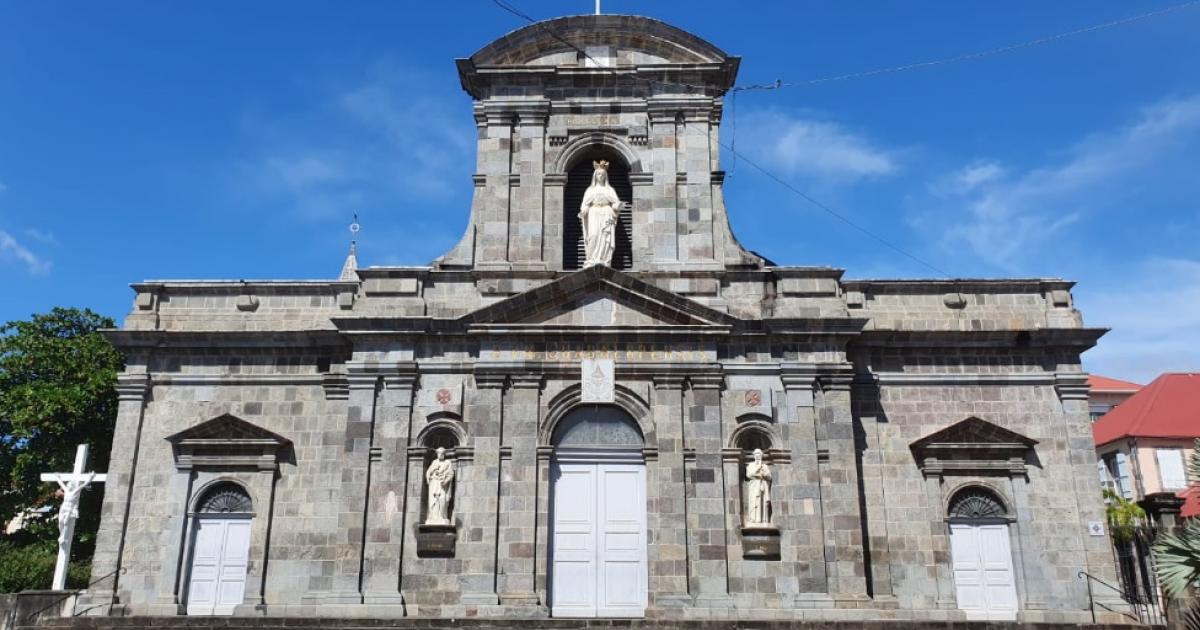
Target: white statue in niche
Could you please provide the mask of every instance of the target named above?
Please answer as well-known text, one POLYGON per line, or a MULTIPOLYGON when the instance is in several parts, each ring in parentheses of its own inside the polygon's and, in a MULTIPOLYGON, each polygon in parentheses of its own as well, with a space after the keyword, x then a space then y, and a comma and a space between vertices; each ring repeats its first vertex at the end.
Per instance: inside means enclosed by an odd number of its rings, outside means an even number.
POLYGON ((769 467, 763 460, 763 451, 756 448, 753 452, 753 461, 747 465, 746 471, 748 504, 746 514, 746 525, 752 527, 762 527, 769 526, 770 512, 770 483, 772 478, 769 467))
POLYGON ((426 472, 426 477, 428 489, 428 506, 425 524, 430 525, 450 525, 449 507, 452 496, 451 484, 454 478, 454 468, 452 462, 445 459, 445 448, 439 447, 436 451, 436 460, 431 463, 426 472))
POLYGON ((611 266, 615 247, 616 224, 623 203, 608 181, 608 170, 609 162, 605 160, 593 161, 594 170, 590 186, 585 191, 579 215, 582 225, 586 257, 584 268, 599 264, 611 266))

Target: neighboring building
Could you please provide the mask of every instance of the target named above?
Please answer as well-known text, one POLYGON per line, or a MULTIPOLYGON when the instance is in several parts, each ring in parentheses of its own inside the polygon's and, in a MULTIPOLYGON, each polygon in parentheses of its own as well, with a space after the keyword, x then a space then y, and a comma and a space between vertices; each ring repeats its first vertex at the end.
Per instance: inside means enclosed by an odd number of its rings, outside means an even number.
POLYGON ((1088 376, 1089 394, 1089 411, 1092 421, 1095 422, 1118 405, 1134 395, 1143 386, 1130 382, 1093 374, 1088 376))
MULTIPOLYGON (((1007 619, 1090 622, 1086 572, 1113 583, 1116 575, 1094 478, 1086 379, 1079 358, 1105 331, 1084 327, 1066 281, 1056 279, 846 280, 840 268, 776 266, 739 245, 726 214, 718 135, 724 101, 741 61, 698 37, 653 19, 601 14, 557 19, 513 31, 457 63, 460 81, 474 102, 479 151, 468 230, 459 245, 427 266, 358 268, 353 256, 336 281, 149 281, 136 284, 133 312, 109 337, 127 356, 91 589, 78 610, 131 614, 492 617, 627 617, 753 619, 1007 619), (604 164, 618 204, 593 205, 614 217, 612 263, 580 268, 596 251, 577 218, 584 199, 601 199, 604 164)), ((837 237, 813 224, 797 242, 837 237)))
POLYGON ((1187 470, 1195 439, 1200 438, 1200 373, 1168 373, 1160 376, 1094 423, 1092 427, 1103 483, 1126 498, 1140 502, 1149 495, 1180 492, 1188 487, 1187 470))

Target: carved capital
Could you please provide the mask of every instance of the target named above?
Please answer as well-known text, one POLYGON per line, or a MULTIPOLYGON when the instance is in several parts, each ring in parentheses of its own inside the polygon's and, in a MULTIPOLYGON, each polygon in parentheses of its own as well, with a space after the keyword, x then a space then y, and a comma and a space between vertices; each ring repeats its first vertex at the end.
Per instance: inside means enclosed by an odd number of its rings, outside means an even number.
POLYGON ((1055 373, 1055 388, 1059 398, 1061 401, 1072 400, 1087 400, 1090 387, 1087 381, 1087 375, 1080 373, 1055 373))
POLYGON ((119 401, 144 401, 150 390, 152 384, 149 375, 144 373, 125 373, 118 375, 116 387, 119 401))
POLYGON ((679 375, 656 375, 652 377, 655 389, 659 391, 675 391, 682 390, 684 385, 684 378, 679 375))
POLYGON ((719 373, 713 373, 709 374, 695 374, 688 377, 692 389, 705 390, 716 390, 723 389, 725 381, 724 376, 719 373))

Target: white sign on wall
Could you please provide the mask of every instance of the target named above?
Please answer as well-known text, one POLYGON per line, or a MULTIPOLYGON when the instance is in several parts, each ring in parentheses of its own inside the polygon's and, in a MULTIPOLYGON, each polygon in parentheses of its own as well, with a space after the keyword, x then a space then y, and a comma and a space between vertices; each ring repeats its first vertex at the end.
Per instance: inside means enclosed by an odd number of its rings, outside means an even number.
POLYGON ((582 403, 612 403, 614 399, 615 368, 613 359, 582 359, 581 364, 581 377, 582 403))
POLYGON ((1088 524, 1089 535, 1095 537, 1103 536, 1105 533, 1104 524, 1100 521, 1089 521, 1088 524))

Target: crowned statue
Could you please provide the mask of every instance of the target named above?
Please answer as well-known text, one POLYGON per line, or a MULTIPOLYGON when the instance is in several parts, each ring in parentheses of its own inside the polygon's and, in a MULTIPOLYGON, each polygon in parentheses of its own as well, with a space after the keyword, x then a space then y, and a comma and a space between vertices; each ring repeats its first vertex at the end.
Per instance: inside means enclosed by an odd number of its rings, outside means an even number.
POLYGON ((426 472, 428 491, 427 514, 425 525, 446 525, 450 523, 450 503, 452 495, 451 483, 454 478, 454 471, 453 464, 445 458, 445 449, 440 447, 436 449, 436 460, 431 463, 426 472))
POLYGON ((763 453, 761 449, 754 449, 753 454, 753 461, 748 464, 746 469, 747 491, 748 502, 746 516, 746 525, 752 527, 760 527, 769 526, 770 520, 770 484, 772 477, 769 467, 763 460, 763 453))
POLYGON ((615 247, 616 224, 623 203, 608 181, 608 170, 609 162, 605 160, 593 161, 594 170, 590 185, 585 191, 579 214, 582 225, 586 257, 584 268, 599 264, 611 266, 615 247))

